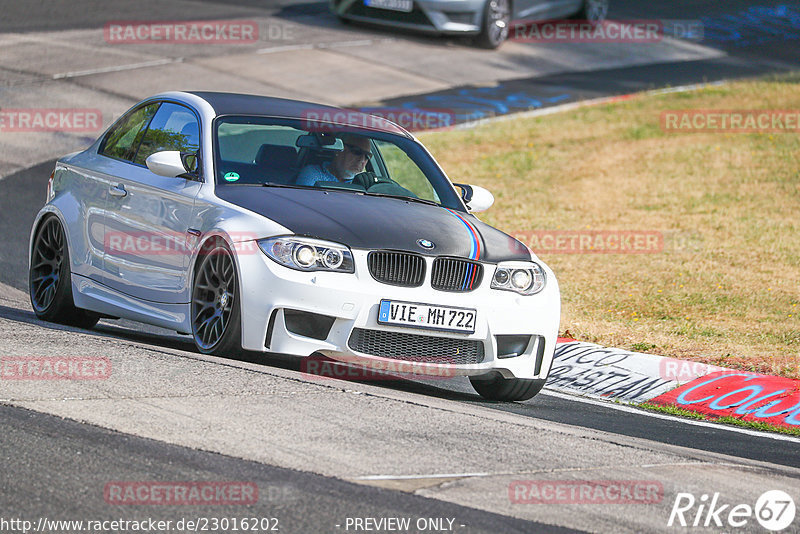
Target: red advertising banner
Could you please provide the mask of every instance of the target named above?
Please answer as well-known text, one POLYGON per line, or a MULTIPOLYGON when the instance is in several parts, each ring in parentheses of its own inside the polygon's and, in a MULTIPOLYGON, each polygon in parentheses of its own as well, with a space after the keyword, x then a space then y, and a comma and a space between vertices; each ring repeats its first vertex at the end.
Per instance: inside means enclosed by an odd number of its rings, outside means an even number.
POLYGON ((793 428, 800 428, 800 380, 727 370, 717 371, 697 379, 648 401, 654 404, 671 405, 717 417, 726 416, 793 428))

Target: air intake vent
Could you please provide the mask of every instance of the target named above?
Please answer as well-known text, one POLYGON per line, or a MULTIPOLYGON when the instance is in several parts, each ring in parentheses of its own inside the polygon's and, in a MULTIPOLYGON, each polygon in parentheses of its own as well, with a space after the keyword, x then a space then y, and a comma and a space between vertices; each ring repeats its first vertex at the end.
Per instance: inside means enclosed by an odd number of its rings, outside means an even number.
POLYGON ((425 276, 425 261, 423 257, 414 254, 395 252, 382 252, 371 252, 368 256, 368 265, 371 276, 380 282, 392 285, 412 287, 422 286, 425 276))
POLYGON ((433 264, 431 284, 433 288, 444 291, 459 292, 466 292, 471 291, 480 285, 483 273, 483 266, 479 263, 461 259, 449 258, 437 258, 433 264))
POLYGON ((484 346, 482 341, 411 334, 355 328, 349 340, 348 345, 352 350, 366 354, 386 358, 416 362, 457 365, 481 363, 484 359, 484 346))

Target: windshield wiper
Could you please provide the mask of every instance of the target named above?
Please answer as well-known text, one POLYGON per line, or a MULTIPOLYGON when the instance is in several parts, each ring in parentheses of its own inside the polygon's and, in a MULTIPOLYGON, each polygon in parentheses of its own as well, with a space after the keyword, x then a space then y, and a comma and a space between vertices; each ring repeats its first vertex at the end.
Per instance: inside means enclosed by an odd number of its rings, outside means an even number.
POLYGON ((282 184, 276 183, 266 182, 261 184, 264 187, 288 188, 299 189, 312 189, 307 186, 301 186, 289 184, 282 184))
POLYGON ((410 197, 402 195, 398 195, 382 193, 371 193, 367 192, 366 194, 369 196, 374 196, 392 198, 422 203, 435 206, 441 206, 437 202, 417 197, 410 197))
POLYGON ((286 188, 321 191, 332 191, 361 194, 365 194, 364 189, 355 189, 345 188, 329 187, 307 186, 273 183, 267 182, 260 185, 264 187, 286 188))
POLYGON ((439 203, 429 200, 416 197, 412 197, 401 195, 397 195, 382 193, 372 193, 366 192, 360 189, 350 188, 324 187, 317 187, 303 186, 287 184, 283 184, 267 182, 260 184, 264 187, 287 188, 298 189, 319 190, 345 192, 373 196, 391 198, 422 203, 435 206, 441 206, 439 203))

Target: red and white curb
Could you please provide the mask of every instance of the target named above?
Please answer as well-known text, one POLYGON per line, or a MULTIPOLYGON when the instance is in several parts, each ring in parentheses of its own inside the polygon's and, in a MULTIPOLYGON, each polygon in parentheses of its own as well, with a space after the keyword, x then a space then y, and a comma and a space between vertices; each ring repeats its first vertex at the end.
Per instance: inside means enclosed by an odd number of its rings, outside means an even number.
POLYGON ((554 360, 547 383, 548 388, 572 393, 577 392, 588 396, 639 403, 648 401, 694 379, 724 368, 643 353, 632 352, 564 338, 559 338, 555 353, 554 360))
POLYGON ((800 429, 800 380, 752 373, 644 353, 632 352, 559 337, 546 389, 608 400, 622 401, 632 404, 648 403, 674 406, 714 417, 729 416, 747 420, 800 429))

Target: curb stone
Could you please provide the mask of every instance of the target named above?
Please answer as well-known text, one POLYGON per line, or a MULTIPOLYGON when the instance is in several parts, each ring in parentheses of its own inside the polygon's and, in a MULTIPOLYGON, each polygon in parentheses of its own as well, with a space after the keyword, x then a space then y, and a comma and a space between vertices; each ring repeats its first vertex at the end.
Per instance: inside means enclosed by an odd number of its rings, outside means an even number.
POLYGON ((800 380, 735 370, 701 363, 601 346, 568 338, 559 338, 546 388, 567 393, 637 405, 645 402, 667 406, 673 406, 715 417, 728 416, 800 430, 800 380))

